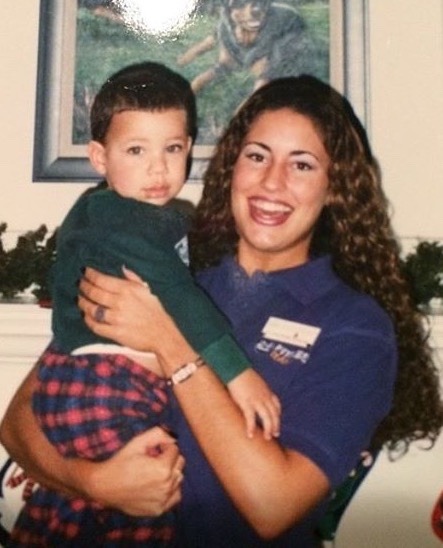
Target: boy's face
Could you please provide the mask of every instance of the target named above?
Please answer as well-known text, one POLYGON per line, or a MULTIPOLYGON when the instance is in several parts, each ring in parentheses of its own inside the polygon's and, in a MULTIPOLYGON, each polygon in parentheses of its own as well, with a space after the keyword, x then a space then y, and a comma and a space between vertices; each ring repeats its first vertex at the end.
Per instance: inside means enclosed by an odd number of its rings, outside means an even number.
POLYGON ((185 181, 187 159, 192 143, 191 137, 187 134, 186 117, 185 111, 177 109, 168 109, 163 111, 124 111, 113 116, 104 145, 92 140, 89 146, 89 157, 94 168, 107 179, 108 185, 122 196, 162 206, 177 195, 185 181))

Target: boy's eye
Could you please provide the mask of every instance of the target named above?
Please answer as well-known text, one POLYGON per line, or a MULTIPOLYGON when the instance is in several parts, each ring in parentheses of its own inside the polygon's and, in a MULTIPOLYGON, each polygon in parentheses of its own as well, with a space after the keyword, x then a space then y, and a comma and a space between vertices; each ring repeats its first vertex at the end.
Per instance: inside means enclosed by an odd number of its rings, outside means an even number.
POLYGON ((180 143, 173 143, 175 144, 168 145, 166 148, 167 152, 173 153, 177 152, 181 152, 183 149, 183 145, 180 143))
POLYGON ((142 153, 142 148, 139 146, 133 146, 128 149, 128 153, 132 155, 138 155, 142 153))

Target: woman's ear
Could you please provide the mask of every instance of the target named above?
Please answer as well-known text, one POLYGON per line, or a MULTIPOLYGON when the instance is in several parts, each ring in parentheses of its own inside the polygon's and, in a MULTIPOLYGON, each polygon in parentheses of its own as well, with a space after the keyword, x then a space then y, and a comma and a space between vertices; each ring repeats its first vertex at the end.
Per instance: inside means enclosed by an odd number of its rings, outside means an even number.
POLYGON ((101 176, 106 177, 106 160, 105 147, 99 141, 91 140, 88 145, 87 150, 89 159, 92 166, 101 176))

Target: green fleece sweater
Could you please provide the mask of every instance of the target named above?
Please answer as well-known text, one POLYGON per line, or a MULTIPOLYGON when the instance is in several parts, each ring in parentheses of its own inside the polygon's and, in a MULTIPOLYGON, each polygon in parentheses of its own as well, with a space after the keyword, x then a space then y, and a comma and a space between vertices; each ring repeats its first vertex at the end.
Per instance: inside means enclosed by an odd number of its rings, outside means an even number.
POLYGON ((249 360, 232 337, 229 324, 202 289, 196 285, 188 268, 179 255, 178 249, 186 240, 186 232, 189 222, 186 216, 171 207, 165 206, 161 207, 122 197, 111 190, 100 190, 80 197, 70 211, 59 229, 57 244, 57 259, 51 274, 53 307, 52 326, 56 344, 66 353, 85 345, 100 342, 113 342, 96 336, 85 324, 77 304, 79 281, 86 266, 90 266, 104 273, 122 277, 122 265, 132 270, 148 283, 153 293, 157 295, 165 308, 171 315, 191 345, 213 368, 225 384, 249 367, 249 360))

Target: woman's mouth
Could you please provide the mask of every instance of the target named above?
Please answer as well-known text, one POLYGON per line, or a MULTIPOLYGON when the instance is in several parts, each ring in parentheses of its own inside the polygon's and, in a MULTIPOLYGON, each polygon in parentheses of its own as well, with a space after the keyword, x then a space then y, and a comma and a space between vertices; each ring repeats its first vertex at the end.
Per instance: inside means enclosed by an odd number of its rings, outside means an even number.
POLYGON ((253 220, 258 223, 270 226, 275 226, 284 223, 293 212, 293 208, 284 202, 272 201, 261 198, 253 197, 248 200, 250 215, 253 220))

